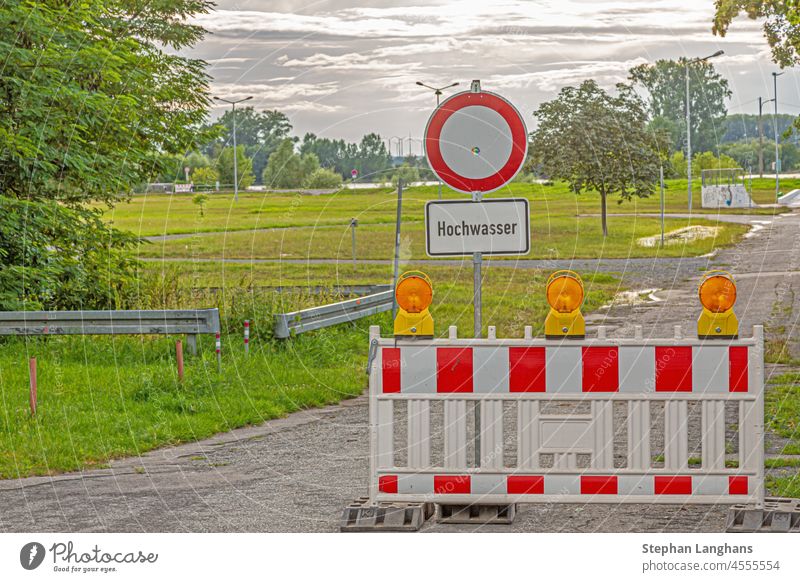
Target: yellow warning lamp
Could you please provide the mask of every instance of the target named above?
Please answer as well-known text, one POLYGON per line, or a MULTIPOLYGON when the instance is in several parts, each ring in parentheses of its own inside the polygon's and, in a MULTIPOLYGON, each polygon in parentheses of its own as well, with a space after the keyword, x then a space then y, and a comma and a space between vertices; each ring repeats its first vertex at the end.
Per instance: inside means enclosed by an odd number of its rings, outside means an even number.
POLYGON ((585 322, 580 310, 584 297, 584 287, 580 276, 572 270, 560 270, 551 274, 547 282, 546 291, 546 298, 551 308, 545 322, 545 335, 547 339, 570 338, 585 338, 585 322))
POLYGON ((395 294, 398 306, 397 314, 394 321, 394 336, 434 337, 434 324, 433 319, 429 312, 428 308, 431 303, 433 294, 431 281, 427 275, 419 271, 409 271, 401 275, 396 286, 395 294))
POLYGON ((699 295, 700 301, 703 306, 703 310, 698 320, 698 339, 733 339, 738 338, 738 320, 733 310, 733 306, 736 300, 736 286, 731 274, 725 271, 716 270, 706 273, 699 287, 699 295))

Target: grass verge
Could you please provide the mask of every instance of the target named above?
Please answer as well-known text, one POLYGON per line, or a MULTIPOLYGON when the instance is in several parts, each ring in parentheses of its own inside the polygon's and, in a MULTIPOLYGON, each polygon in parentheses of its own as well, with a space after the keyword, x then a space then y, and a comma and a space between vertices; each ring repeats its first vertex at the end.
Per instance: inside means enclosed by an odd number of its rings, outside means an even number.
MULTIPOLYGON (((243 272, 237 277, 211 270, 203 276, 220 286, 213 294, 200 295, 189 287, 193 281, 183 265, 145 275, 142 293, 142 308, 219 305, 228 334, 223 339, 223 373, 218 373, 212 338, 201 338, 201 356, 187 358, 184 382, 177 381, 174 357, 174 338, 107 337, 95 336, 4 339, 0 353, 0 479, 40 475, 105 466, 110 459, 140 454, 157 447, 205 438, 216 433, 274 418, 302 409, 334 403, 358 395, 365 389, 369 324, 381 324, 384 334, 390 333, 390 316, 386 313, 349 324, 300 335, 288 342, 271 339, 273 313, 332 299, 328 296, 284 294, 240 284, 246 279, 255 284, 329 284, 340 276, 328 265, 290 269, 277 265, 259 273, 243 272), (39 409, 34 419, 29 414, 27 359, 36 355, 39 369, 39 409), (253 321, 251 356, 244 357, 241 336, 243 319, 253 321)), ((526 324, 541 332, 547 309, 543 293, 546 272, 493 267, 484 271, 484 325, 497 325, 499 337, 521 337, 526 324)), ((471 272, 451 267, 429 269, 435 285, 435 299, 432 309, 438 335, 446 335, 448 325, 459 325, 459 336, 472 336, 471 272)), ((611 276, 600 274, 587 278, 587 312, 610 300, 619 283, 611 276)), ((350 282, 386 282, 386 267, 366 275, 362 272, 341 277, 350 282)))

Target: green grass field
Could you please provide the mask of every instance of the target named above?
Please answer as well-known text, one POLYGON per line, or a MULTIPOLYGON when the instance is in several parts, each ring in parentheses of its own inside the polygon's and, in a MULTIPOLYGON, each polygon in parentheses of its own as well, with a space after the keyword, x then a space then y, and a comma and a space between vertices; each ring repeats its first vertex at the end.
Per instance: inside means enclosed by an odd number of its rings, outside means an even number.
MULTIPOLYGON (((609 237, 603 238, 599 219, 595 217, 541 216, 533 214, 531 228, 531 252, 518 258, 539 259, 667 257, 699 256, 710 252, 718 247, 731 245, 748 230, 748 226, 697 219, 667 219, 664 228, 668 232, 692 225, 718 227, 717 235, 690 242, 667 245, 663 248, 642 246, 638 240, 660 234, 660 220, 656 218, 628 217, 609 217, 609 237)), ((162 240, 141 244, 138 255, 145 258, 263 259, 334 259, 348 262, 352 257, 352 242, 350 228, 341 225, 259 231, 235 231, 210 235, 206 233, 188 238, 162 240)), ((390 260, 393 256, 395 232, 393 224, 367 224, 357 227, 356 257, 360 259, 390 260)), ((424 225, 418 221, 403 225, 401 235, 401 255, 405 260, 426 259, 424 225)), ((502 257, 493 260, 515 260, 519 257, 502 257)))
MULTIPOLYGON (((397 193, 389 188, 375 190, 343 190, 335 194, 315 196, 292 193, 242 193, 237 204, 231 194, 210 194, 204 217, 200 218, 198 206, 192 202, 192 194, 154 194, 134 196, 129 203, 121 203, 105 215, 118 228, 131 231, 141 236, 202 232, 216 232, 297 226, 346 225, 352 217, 358 218, 360 224, 394 224, 397 193)), ((564 184, 549 185, 514 183, 488 196, 495 198, 514 196, 529 198, 534 219, 566 217, 600 213, 599 196, 592 194, 573 195, 564 184)), ((422 222, 424 203, 437 198, 437 187, 412 187, 404 192, 403 223, 422 222)), ((608 208, 610 213, 659 213, 660 202, 657 196, 618 203, 610 197, 608 208)), ((686 180, 667 181, 665 208, 670 213, 687 213, 686 180)), ((760 204, 774 203, 774 183, 767 179, 758 179, 753 182, 754 201, 760 204)), ((725 211, 730 213, 770 215, 783 210, 772 208, 754 208, 725 211)), ((693 181, 696 214, 717 213, 699 208, 700 184, 693 181)), ((800 180, 791 179, 781 182, 784 192, 800 186, 800 180)), ((444 199, 464 199, 464 195, 444 188, 444 199)))

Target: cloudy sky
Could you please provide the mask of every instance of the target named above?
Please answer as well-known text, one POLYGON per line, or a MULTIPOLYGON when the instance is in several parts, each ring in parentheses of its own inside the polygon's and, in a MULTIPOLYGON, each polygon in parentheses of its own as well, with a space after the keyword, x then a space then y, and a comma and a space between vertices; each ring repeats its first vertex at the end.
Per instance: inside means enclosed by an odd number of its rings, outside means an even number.
MULTIPOLYGON (((716 67, 728 78, 734 93, 729 105, 729 112, 757 112, 756 97, 771 97, 773 66, 759 24, 740 17, 725 39, 710 34, 714 0, 369 0, 322 0, 315 2, 280 0, 217 0, 217 11, 196 19, 210 34, 188 54, 208 61, 215 95, 231 98, 253 95, 256 108, 280 109, 289 115, 298 135, 310 131, 322 136, 355 140, 368 131, 377 131, 383 136, 420 137, 435 103, 434 94, 414 84, 417 79, 436 86, 458 81, 467 90, 471 79, 481 79, 482 87, 509 97, 532 125, 531 115, 539 103, 552 99, 561 87, 592 77, 608 88, 625 79, 627 70, 638 63, 682 56, 703 56, 724 48, 725 55, 714 60, 716 67)), ((791 72, 778 80, 781 111, 800 115, 799 74, 791 72)), ((419 142, 412 142, 414 153, 419 153, 419 142)))

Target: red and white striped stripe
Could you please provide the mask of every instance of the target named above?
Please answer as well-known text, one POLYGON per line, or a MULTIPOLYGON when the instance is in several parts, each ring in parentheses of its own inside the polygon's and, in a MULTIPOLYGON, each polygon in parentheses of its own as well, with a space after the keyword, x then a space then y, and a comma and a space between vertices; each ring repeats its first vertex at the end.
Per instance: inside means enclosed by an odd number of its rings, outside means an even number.
POLYGON ((531 497, 549 495, 575 496, 638 495, 651 496, 667 495, 674 496, 746 496, 753 493, 754 480, 748 475, 653 475, 649 474, 625 475, 533 474, 400 474, 380 474, 378 481, 378 490, 380 494, 425 495, 522 495, 531 497))
POLYGON ((746 345, 597 345, 443 347, 422 346, 382 347, 381 355, 380 391, 385 394, 502 393, 555 393, 559 394, 602 393, 747 393, 753 383, 749 364, 750 348, 746 345))

